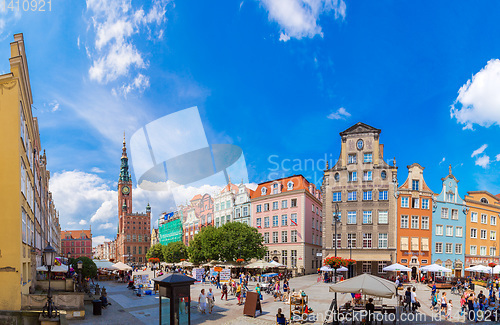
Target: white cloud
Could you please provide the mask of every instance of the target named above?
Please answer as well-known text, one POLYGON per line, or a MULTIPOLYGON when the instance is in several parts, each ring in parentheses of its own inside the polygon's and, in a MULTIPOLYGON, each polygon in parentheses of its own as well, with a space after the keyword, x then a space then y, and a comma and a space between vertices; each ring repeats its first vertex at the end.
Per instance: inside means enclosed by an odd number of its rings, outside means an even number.
POLYGON ((77 46, 79 50, 80 48, 80 36, 78 36, 77 39, 77 46))
POLYGON ((71 222, 67 222, 67 225, 76 225, 76 222, 75 222, 69 221, 71 222))
POLYGON ((472 157, 476 156, 477 155, 482 154, 484 151, 488 146, 487 144, 483 144, 482 146, 475 150, 473 152, 471 156, 472 157))
POLYGON ((482 166, 480 167, 487 168, 490 162, 490 157, 486 155, 484 155, 479 157, 478 157, 475 162, 475 165, 482 166))
MULTIPOLYGON (((133 72, 147 68, 148 64, 145 60, 143 54, 138 48, 134 40, 135 35, 142 39, 162 39, 164 31, 161 27, 166 20, 166 7, 170 0, 153 0, 147 13, 143 8, 133 8, 131 0, 87 0, 87 9, 91 16, 89 21, 95 32, 95 51, 86 48, 87 55, 92 58, 92 65, 89 70, 90 79, 105 84, 121 78, 128 78, 133 72)), ((130 91, 135 89, 142 90, 149 87, 149 79, 142 74, 138 72, 131 83, 124 83, 125 90, 121 92, 126 95, 130 91)))
POLYGON ((441 161, 439 162, 439 166, 440 165, 445 162, 445 157, 443 157, 441 161))
POLYGON ((98 229, 114 229, 112 228, 116 227, 116 225, 112 223, 104 223, 106 224, 102 224, 98 226, 98 229))
POLYGON ((344 107, 340 107, 337 111, 332 113, 327 116, 328 119, 333 119, 337 120, 341 119, 345 119, 351 116, 351 114, 347 112, 345 108, 344 107))
POLYGON ((244 3, 244 1, 241 1, 239 7, 240 11, 244 3))
POLYGON ((282 32, 280 35, 280 40, 286 41, 291 37, 298 39, 306 37, 312 38, 317 35, 323 36, 322 29, 319 23, 320 16, 328 14, 333 11, 335 19, 341 18, 344 19, 346 14, 346 5, 344 0, 259 0, 267 10, 269 14, 269 20, 277 22, 280 26, 282 32))
POLYGON ((500 154, 497 154, 495 158, 496 158, 496 161, 500 161, 500 154))
POLYGON ((500 125, 500 59, 493 59, 488 62, 486 66, 469 80, 460 88, 458 96, 450 110, 452 118, 456 118, 458 123, 463 124, 465 129, 473 130, 473 125, 476 124, 481 126, 488 127, 494 124, 500 125))
POLYGON ((51 107, 51 111, 54 112, 59 110, 59 106, 60 106, 57 100, 52 101, 49 105, 51 107))
POLYGON ((97 167, 94 167, 90 170, 94 173, 103 173, 105 172, 101 169, 97 167))
POLYGON ((149 88, 150 83, 149 81, 149 77, 143 75, 143 74, 139 73, 136 77, 131 83, 127 84, 123 84, 118 90, 114 89, 112 91, 114 95, 121 94, 126 98, 129 93, 134 90, 138 90, 141 94, 145 89, 149 88))
POLYGON ((93 236, 92 239, 92 246, 95 247, 99 245, 104 243, 105 242, 109 242, 112 240, 102 235, 99 236, 93 236))
POLYGON ((79 225, 86 225, 87 223, 87 221, 83 219, 81 221, 80 219, 79 225))

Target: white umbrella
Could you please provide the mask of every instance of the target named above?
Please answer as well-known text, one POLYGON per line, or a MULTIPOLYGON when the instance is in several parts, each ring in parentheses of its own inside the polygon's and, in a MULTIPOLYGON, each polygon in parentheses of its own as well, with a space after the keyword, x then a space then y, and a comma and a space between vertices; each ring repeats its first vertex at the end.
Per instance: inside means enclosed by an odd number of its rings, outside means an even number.
POLYGON ((275 265, 273 266, 279 268, 286 267, 286 266, 278 262, 273 260, 274 261, 272 261, 269 263, 275 265))
POLYGON ((333 269, 327 265, 325 265, 321 267, 320 270, 321 271, 329 272, 330 271, 334 271, 334 269, 333 269))
POLYGON ((98 269, 102 269, 117 270, 117 268, 113 266, 113 263, 106 260, 93 260, 93 261, 96 265, 98 269))
POLYGON ((392 264, 383 268, 383 271, 412 271, 412 269, 400 264, 397 263, 393 263, 395 264, 392 264))
POLYGON ((392 282, 379 277, 374 276, 370 274, 363 274, 330 286, 329 292, 357 293, 374 296, 386 298, 391 298, 396 295, 396 285, 392 282))
POLYGON ((131 269, 133 268, 127 265, 122 262, 119 262, 112 265, 112 266, 119 270, 125 271, 129 270, 133 270, 131 269))
MULTIPOLYGON (((51 267, 51 272, 58 272, 67 273, 68 271, 68 266, 66 265, 56 265, 51 267)), ((38 271, 48 271, 47 266, 40 266, 35 269, 38 271)))
POLYGON ((267 262, 263 260, 260 260, 253 262, 247 265, 246 268, 271 268, 275 267, 275 265, 269 262, 267 262))
POLYGON ((441 272, 448 273, 453 271, 450 269, 437 264, 433 264, 431 265, 422 267, 421 270, 429 272, 441 272))
POLYGON ((465 271, 479 272, 483 272, 485 268, 484 266, 480 265, 476 265, 465 269, 465 271))

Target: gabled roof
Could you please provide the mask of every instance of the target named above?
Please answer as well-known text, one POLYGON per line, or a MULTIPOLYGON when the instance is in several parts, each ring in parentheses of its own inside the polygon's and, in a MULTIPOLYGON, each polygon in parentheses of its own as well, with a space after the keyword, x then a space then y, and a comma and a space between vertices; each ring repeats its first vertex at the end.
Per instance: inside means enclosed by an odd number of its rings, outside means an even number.
POLYGON ((190 201, 192 202, 193 201, 202 199, 202 196, 199 194, 195 195, 190 201))
POLYGON ((374 133, 380 134, 381 130, 361 122, 359 122, 354 125, 340 133, 340 136, 351 134, 374 133))
POLYGON ((86 237, 86 238, 91 239, 92 237, 91 230, 72 230, 68 231, 61 231, 61 239, 66 239, 66 235, 69 234, 72 240, 73 239, 81 239, 81 234, 84 233, 86 237))

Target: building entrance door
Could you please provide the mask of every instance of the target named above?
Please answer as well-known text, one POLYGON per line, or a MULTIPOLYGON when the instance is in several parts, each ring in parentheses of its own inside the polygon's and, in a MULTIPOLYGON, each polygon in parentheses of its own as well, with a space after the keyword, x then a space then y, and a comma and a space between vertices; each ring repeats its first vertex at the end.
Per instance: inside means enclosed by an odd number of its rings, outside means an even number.
POLYGON ((413 279, 417 279, 417 269, 414 265, 414 267, 412 267, 411 276, 413 279))

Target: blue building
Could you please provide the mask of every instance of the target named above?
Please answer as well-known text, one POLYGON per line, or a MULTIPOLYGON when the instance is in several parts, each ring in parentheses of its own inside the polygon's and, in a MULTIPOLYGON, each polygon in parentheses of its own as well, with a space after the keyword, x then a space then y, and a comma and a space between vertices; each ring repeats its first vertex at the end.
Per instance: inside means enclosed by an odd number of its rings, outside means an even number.
POLYGON ((450 164, 449 171, 449 175, 442 179, 442 192, 433 200, 433 224, 432 241, 433 245, 432 254, 432 262, 454 270, 453 275, 461 277, 464 273, 463 269, 465 257, 466 215, 467 211, 464 200, 459 196, 458 189, 458 181, 452 174, 450 164))

